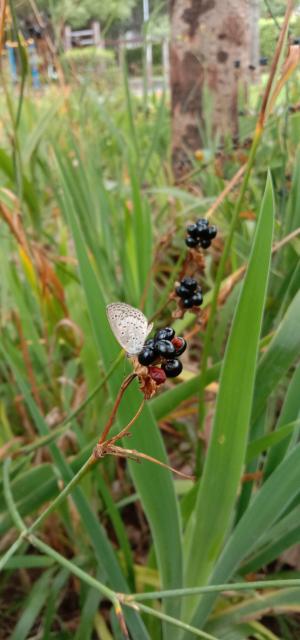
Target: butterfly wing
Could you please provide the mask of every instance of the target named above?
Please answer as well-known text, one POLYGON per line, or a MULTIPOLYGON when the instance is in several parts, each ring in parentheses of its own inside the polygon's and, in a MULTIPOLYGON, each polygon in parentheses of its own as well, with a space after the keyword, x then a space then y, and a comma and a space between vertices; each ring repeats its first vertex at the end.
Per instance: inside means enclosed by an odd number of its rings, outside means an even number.
POLYGON ((135 355, 140 352, 144 344, 146 338, 152 328, 152 325, 148 325, 148 321, 144 314, 139 310, 125 303, 118 302, 116 303, 112 303, 107 306, 107 314, 110 326, 117 340, 124 350, 130 355, 135 355))

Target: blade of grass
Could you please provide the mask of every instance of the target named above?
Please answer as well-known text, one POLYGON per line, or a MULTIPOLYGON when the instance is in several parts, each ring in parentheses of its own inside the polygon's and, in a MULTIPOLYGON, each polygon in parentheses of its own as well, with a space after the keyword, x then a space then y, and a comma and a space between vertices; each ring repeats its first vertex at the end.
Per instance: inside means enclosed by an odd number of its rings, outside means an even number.
POLYGON ((30 591, 29 595, 24 604, 24 608, 21 614, 17 624, 10 637, 13 640, 24 640, 29 637, 29 633, 40 613, 42 609, 46 604, 52 579, 53 579, 53 571, 50 570, 43 573, 33 586, 30 591))
MULTIPOLYGON (((260 334, 270 265, 273 225, 273 210, 274 206, 272 184, 269 176, 267 182, 248 267, 230 332, 223 363, 212 434, 201 481, 195 509, 188 524, 186 538, 186 558, 185 581, 186 586, 194 586, 198 581, 205 583, 211 572, 219 553, 230 523, 245 457, 260 334)), ((190 602, 187 613, 190 620, 192 606, 190 602)))
MULTIPOLYGON (((179 512, 177 500, 171 475, 166 469, 143 462, 143 464, 129 463, 130 471, 149 522, 153 537, 158 564, 161 572, 163 584, 167 586, 178 586, 182 580, 182 551, 179 512), (168 533, 172 530, 171 539, 168 533)), ((108 366, 116 349, 115 342, 107 323, 104 297, 95 272, 87 254, 79 223, 71 207, 68 212, 70 226, 72 231, 78 258, 81 279, 87 300, 87 304, 94 332, 96 344, 103 359, 104 366, 108 366)), ((131 435, 132 448, 147 454, 163 462, 167 462, 166 453, 163 442, 150 409, 146 403, 142 415, 137 421, 131 435)), ((133 383, 126 391, 126 402, 122 403, 119 412, 121 422, 123 426, 128 424, 140 404, 140 394, 137 384, 133 383)), ((114 374, 109 381, 109 386, 111 397, 116 397, 120 382, 114 374)))
MULTIPOLYGON (((98 562, 100 567, 103 567, 111 583, 116 589, 127 590, 128 586, 118 564, 115 554, 104 530, 100 524, 96 515, 90 506, 82 491, 79 487, 75 487, 73 491, 73 498, 81 518, 82 523, 87 531, 98 562)), ((29 391, 27 384, 21 376, 7 348, 2 344, 0 348, 11 368, 14 372, 17 383, 25 399, 31 414, 35 422, 37 429, 41 435, 45 435, 49 433, 49 427, 40 413, 29 391)), ((52 443, 49 448, 61 476, 66 484, 72 482, 72 471, 57 446, 52 443)), ((148 635, 142 621, 132 612, 127 621, 129 627, 132 631, 134 637, 147 639, 148 635)), ((0 562, 0 568, 13 554, 10 548, 0 562)), ((18 550, 22 543, 20 538, 13 544, 14 552, 18 550)), ((43 513, 35 523, 35 527, 42 521, 45 516, 43 513)), ((58 499, 65 493, 61 492, 58 499)), ((84 474, 84 467, 80 471, 84 474)), ((65 490, 67 495, 67 486, 65 490)), ((50 512, 49 508, 46 512, 50 512)))
MULTIPOLYGON (((280 429, 259 438, 250 442, 247 448, 246 459, 246 463, 250 462, 250 461, 258 456, 266 450, 271 449, 269 454, 271 457, 273 449, 275 449, 277 445, 282 444, 282 441, 288 442, 290 438, 300 424, 300 420, 296 420, 288 424, 283 424, 280 429)), ((284 456, 280 457, 278 464, 281 461, 284 456)), ((266 475, 264 470, 264 477, 266 480, 266 475)))
MULTIPOLYGON (((257 544, 260 538, 273 524, 287 508, 299 493, 300 471, 300 444, 290 453, 281 463, 255 496, 249 507, 240 520, 225 546, 210 579, 211 584, 223 583, 228 580, 243 560, 257 544)), ((193 624, 203 626, 210 612, 216 597, 213 593, 203 596, 193 619, 193 624)), ((299 586, 299 581, 288 586, 299 586)))
POLYGON ((253 404, 252 419, 253 424, 258 419, 263 410, 268 399, 278 384, 300 353, 300 337, 299 326, 300 304, 300 290, 292 301, 269 346, 261 358, 258 368, 255 384, 255 391, 253 404))

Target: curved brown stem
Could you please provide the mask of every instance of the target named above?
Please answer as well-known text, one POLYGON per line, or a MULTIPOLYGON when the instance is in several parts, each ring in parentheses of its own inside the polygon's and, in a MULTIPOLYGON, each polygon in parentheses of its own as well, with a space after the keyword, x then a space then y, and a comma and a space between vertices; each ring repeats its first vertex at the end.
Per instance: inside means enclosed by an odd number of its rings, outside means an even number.
POLYGON ((122 383, 114 404, 111 414, 107 423, 105 426, 101 436, 98 442, 99 445, 102 445, 105 441, 114 422, 118 408, 122 399, 124 393, 133 380, 137 377, 137 373, 132 373, 127 376, 122 383))
POLYGON ((129 430, 138 418, 142 411, 144 407, 145 402, 145 398, 143 398, 142 402, 138 410, 135 415, 130 421, 124 429, 123 429, 115 436, 109 440, 107 442, 108 445, 113 444, 117 441, 121 439, 126 435, 128 434, 129 430))

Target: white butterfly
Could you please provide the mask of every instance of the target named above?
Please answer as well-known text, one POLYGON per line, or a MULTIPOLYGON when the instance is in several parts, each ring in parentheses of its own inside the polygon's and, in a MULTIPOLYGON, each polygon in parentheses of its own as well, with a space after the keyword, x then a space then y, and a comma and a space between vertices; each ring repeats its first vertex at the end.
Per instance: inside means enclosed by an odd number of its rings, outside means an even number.
POLYGON ((110 326, 116 338, 119 343, 129 356, 137 355, 142 349, 148 334, 152 331, 153 323, 148 324, 148 321, 145 315, 139 310, 125 303, 119 302, 108 304, 107 307, 107 314, 110 326))

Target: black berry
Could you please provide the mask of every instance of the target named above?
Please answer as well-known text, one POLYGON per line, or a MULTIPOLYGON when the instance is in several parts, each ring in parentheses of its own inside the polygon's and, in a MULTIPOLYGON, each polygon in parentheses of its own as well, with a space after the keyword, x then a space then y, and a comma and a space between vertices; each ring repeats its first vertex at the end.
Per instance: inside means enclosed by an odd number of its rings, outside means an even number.
POLYGON ((139 353, 138 358, 139 363, 144 366, 147 366, 153 363, 156 358, 156 354, 155 354, 154 350, 148 347, 144 347, 142 351, 139 353))
POLYGON ((177 287, 176 288, 176 292, 179 297, 184 298, 189 296, 190 294, 190 290, 181 284, 177 287))
POLYGON ((206 229, 209 225, 209 224, 208 220, 204 218, 201 218, 196 221, 197 228, 201 230, 206 229))
POLYGON ((195 296, 193 296, 183 299, 183 307, 186 308, 191 308, 193 305, 192 298, 195 296))
POLYGON ((193 248, 197 246, 198 242, 198 240, 190 236, 188 236, 185 240, 186 245, 190 248, 193 248))
POLYGON ((197 286, 197 281, 193 278, 189 277, 185 277, 181 282, 181 285, 186 289, 189 291, 193 292, 196 290, 197 286))
POLYGON ((209 248, 211 244, 211 240, 207 238, 203 238, 200 243, 202 248, 204 249, 209 248))
POLYGON ((199 233, 198 229, 197 224, 194 223, 187 226, 187 232, 192 238, 197 239, 198 239, 198 235, 199 233))
POLYGON ((154 338, 155 342, 159 341, 160 340, 166 340, 170 341, 174 338, 175 334, 175 330, 171 327, 166 327, 157 331, 154 338))
POLYGON ((187 343, 185 339, 181 337, 177 337, 177 336, 173 339, 172 343, 174 344, 176 350, 175 354, 177 358, 179 356, 186 350, 187 346, 187 343))
POLYGON ((191 306, 199 306, 201 305, 203 301, 203 297, 201 291, 197 291, 191 298, 191 302, 192 302, 191 306))
POLYGON ((162 365, 163 371, 164 370, 167 377, 177 377, 182 371, 182 363, 177 359, 172 359, 174 360, 169 360, 165 363, 162 365))
POLYGON ((151 338, 146 341, 144 346, 150 348, 150 349, 154 349, 155 341, 155 339, 153 338, 151 338))
POLYGON ((175 357, 175 351, 176 351, 174 346, 170 341, 163 339, 165 340, 160 340, 155 343, 155 351, 158 355, 166 358, 170 358, 175 357))
POLYGON ((211 240, 215 238, 217 234, 218 229, 217 228, 215 225, 210 225, 208 229, 208 236, 211 240))

